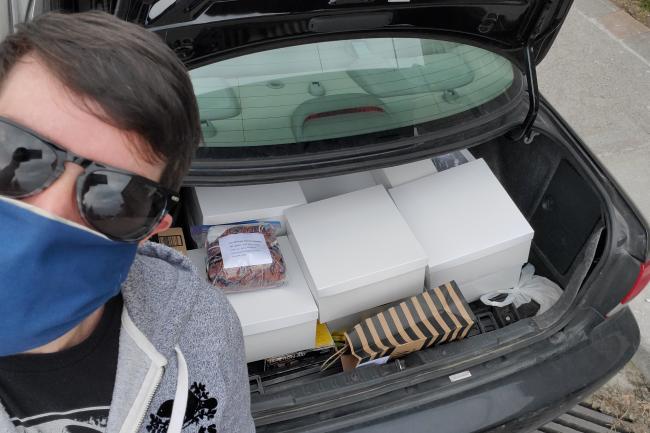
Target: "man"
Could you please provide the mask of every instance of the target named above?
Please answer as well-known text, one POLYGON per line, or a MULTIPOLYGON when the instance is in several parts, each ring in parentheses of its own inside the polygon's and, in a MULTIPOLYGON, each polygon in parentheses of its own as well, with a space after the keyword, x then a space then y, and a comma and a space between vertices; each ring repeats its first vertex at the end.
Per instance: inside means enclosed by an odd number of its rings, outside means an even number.
POLYGON ((172 219, 168 212, 200 138, 199 116, 191 83, 183 65, 156 35, 100 12, 71 15, 49 14, 21 27, 0 44, 0 240, 0 422, 0 432, 190 432, 254 432, 240 323, 223 294, 197 277, 189 261, 171 249, 144 241, 170 226, 172 219))

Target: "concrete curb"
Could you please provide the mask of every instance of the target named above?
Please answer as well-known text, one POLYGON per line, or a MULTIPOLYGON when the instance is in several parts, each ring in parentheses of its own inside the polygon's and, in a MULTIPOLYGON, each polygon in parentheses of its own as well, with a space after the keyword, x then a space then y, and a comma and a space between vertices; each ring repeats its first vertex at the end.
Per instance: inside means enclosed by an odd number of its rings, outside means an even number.
POLYGON ((641 344, 637 352, 633 357, 632 362, 638 369, 644 377, 647 384, 650 384, 650 351, 647 346, 641 344))
POLYGON ((650 385, 650 288, 646 287, 631 303, 630 307, 635 315, 641 334, 641 340, 639 348, 632 360, 632 362, 639 370, 645 378, 646 382, 650 385))
POLYGON ((648 65, 650 65, 650 29, 642 23, 638 21, 623 9, 612 3, 608 0, 576 0, 573 7, 588 20, 605 32, 613 39, 617 40, 620 44, 632 54, 637 57, 648 65))

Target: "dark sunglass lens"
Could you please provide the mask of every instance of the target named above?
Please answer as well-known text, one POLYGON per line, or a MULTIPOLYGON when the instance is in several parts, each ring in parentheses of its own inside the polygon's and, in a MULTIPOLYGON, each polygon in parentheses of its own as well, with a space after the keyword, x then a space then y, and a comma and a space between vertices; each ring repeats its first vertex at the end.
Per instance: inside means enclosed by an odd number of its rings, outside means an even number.
POLYGON ((29 195, 43 188, 56 170, 57 158, 55 151, 39 139, 15 126, 0 121, 0 194, 12 197, 21 197, 29 195))
POLYGON ((97 230, 112 238, 128 241, 138 240, 149 234, 159 220, 165 208, 165 196, 154 186, 143 181, 139 178, 117 172, 100 170, 91 172, 85 177, 81 186, 80 195, 81 210, 86 220, 97 230))

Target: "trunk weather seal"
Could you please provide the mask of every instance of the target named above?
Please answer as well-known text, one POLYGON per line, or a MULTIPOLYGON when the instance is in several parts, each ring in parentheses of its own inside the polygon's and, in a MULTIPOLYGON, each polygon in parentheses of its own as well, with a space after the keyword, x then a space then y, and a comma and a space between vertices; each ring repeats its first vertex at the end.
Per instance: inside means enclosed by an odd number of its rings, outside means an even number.
POLYGON ((536 119, 539 108, 539 104, 540 98, 533 49, 532 45, 527 45, 524 50, 525 66, 525 73, 528 85, 529 105, 529 109, 525 119, 521 127, 516 130, 511 132, 509 136, 514 142, 523 139, 528 142, 531 138, 532 129, 536 119))

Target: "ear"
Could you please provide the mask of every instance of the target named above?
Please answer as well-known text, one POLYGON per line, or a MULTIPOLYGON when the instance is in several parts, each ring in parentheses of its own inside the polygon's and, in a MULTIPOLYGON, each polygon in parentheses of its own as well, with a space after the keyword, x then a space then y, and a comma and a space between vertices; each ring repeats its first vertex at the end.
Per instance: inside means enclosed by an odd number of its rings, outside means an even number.
POLYGON ((167 213, 153 230, 146 238, 141 241, 141 243, 143 243, 148 240, 153 236, 161 232, 166 230, 171 227, 173 220, 170 214, 167 213))

